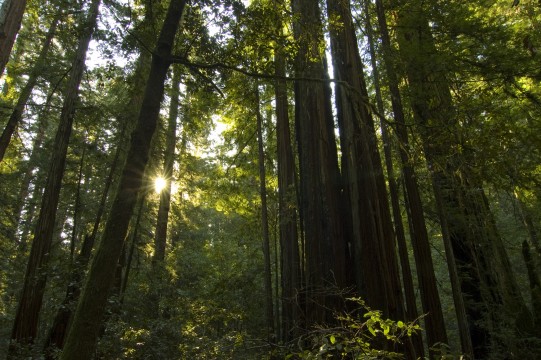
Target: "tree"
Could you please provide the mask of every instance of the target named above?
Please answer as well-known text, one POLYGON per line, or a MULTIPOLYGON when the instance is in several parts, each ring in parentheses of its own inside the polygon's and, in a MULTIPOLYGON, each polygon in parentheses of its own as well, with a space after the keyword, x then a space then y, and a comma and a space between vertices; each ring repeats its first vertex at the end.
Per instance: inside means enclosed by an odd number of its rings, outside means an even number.
POLYGON ((128 227, 142 182, 142 178, 148 158, 151 140, 155 131, 164 90, 164 84, 170 64, 171 52, 182 14, 186 3, 182 0, 174 0, 170 3, 152 58, 151 67, 136 127, 133 133, 129 151, 121 176, 118 190, 99 246, 92 264, 69 332, 61 359, 91 359, 96 343, 99 329, 103 315, 109 289, 112 285, 112 276, 121 253, 124 240, 127 234, 128 227))
POLYGON ((7 63, 18 32, 20 28, 26 5, 27 0, 5 0, 0 7, 0 77, 3 73, 7 63))
POLYGON ((521 297, 506 253, 494 223, 481 183, 473 178, 465 162, 457 127, 457 119, 443 61, 438 55, 424 9, 417 4, 400 4, 397 17, 398 39, 401 55, 404 61, 409 82, 409 95, 417 130, 422 141, 425 155, 430 168, 436 200, 440 202, 441 223, 448 226, 450 240, 461 279, 462 292, 465 297, 466 311, 469 317, 474 357, 486 357, 489 353, 489 346, 496 346, 506 340, 498 339, 498 331, 488 330, 493 326, 499 328, 511 319, 503 315, 507 311, 522 313, 528 311, 521 297))
MULTIPOLYGON (((285 77, 286 67, 283 44, 277 44, 274 61, 276 78, 274 86, 276 103, 276 124, 279 201, 279 226, 281 265, 282 310, 281 317, 283 340, 287 341, 295 338, 295 327, 300 320, 297 295, 300 289, 301 271, 298 236, 297 189, 295 163, 291 141, 287 84, 282 78, 285 77)), ((278 34, 282 33, 282 23, 277 21, 278 34)))
POLYGON ((110 187, 112 186, 115 173, 119 163, 122 144, 120 144, 117 149, 107 177, 94 222, 91 233, 84 235, 84 239, 70 275, 65 297, 56 314, 45 342, 44 349, 46 358, 53 359, 56 357, 56 351, 63 348, 64 342, 70 326, 73 316, 73 307, 79 298, 81 290, 81 286, 84 276, 84 270, 87 268, 95 242, 97 234, 105 209, 110 187))
POLYGON ((341 176, 338 167, 337 150, 334 136, 329 86, 324 80, 328 78, 322 48, 323 39, 320 10, 317 2, 310 0, 294 0, 292 4, 293 16, 295 20, 293 24, 293 34, 297 44, 294 67, 296 78, 313 80, 296 80, 295 85, 295 122, 299 156, 300 184, 300 213, 304 234, 305 279, 304 290, 305 304, 304 315, 307 326, 333 318, 328 310, 339 306, 339 297, 335 296, 338 289, 343 289, 348 286, 346 278, 347 247, 340 204, 341 176))
POLYGON ((383 50, 383 55, 388 82, 391 95, 391 101, 395 123, 395 130, 400 141, 399 150, 405 187, 406 205, 409 209, 413 249, 419 282, 423 312, 428 315, 424 318, 426 326, 427 338, 429 349, 438 343, 443 344, 448 343, 439 294, 436 283, 435 274, 423 208, 411 157, 407 150, 409 146, 409 142, 404 111, 396 73, 392 62, 391 45, 384 9, 381 1, 377 0, 376 5, 383 50))
POLYGON ((259 85, 256 81, 255 88, 255 98, 256 104, 255 108, 256 112, 257 129, 258 151, 259 177, 260 186, 261 208, 262 242, 264 260, 264 278, 266 302, 265 300, 267 325, 269 330, 269 337, 271 340, 274 330, 274 316, 272 290, 272 279, 270 253, 270 240, 267 201, 265 161, 265 156, 263 138, 263 122, 260 109, 259 85))
POLYGON ((99 0, 94 0, 89 10, 73 62, 65 92, 60 121, 55 140, 55 149, 53 153, 48 174, 47 182, 41 205, 40 213, 34 234, 34 238, 25 276, 25 281, 12 331, 12 342, 10 346, 10 356, 16 356, 19 345, 31 344, 36 337, 39 313, 40 313, 47 275, 46 267, 50 251, 62 180, 64 171, 69 139, 75 114, 75 107, 78 96, 78 91, 85 66, 86 53, 96 24, 100 2, 99 0))
POLYGON ((394 317, 403 318, 403 302, 395 252, 395 242, 380 157, 378 150, 373 120, 369 111, 368 97, 363 72, 363 68, 357 48, 357 41, 355 36, 349 4, 331 1, 328 4, 332 53, 335 78, 339 81, 336 92, 338 120, 340 133, 345 192, 349 198, 347 202, 351 218, 355 264, 362 267, 355 270, 360 290, 366 298, 369 307, 377 304, 394 317), (378 277, 369 273, 376 263, 384 269, 378 277))

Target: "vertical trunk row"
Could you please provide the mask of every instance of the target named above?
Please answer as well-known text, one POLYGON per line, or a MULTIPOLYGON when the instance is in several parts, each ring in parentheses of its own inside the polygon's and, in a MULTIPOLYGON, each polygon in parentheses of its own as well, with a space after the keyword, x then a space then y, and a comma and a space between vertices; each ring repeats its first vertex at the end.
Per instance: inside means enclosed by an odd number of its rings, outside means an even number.
POLYGON ((85 66, 86 54, 92 34, 96 25, 100 0, 93 0, 86 20, 83 26, 83 30, 73 62, 65 92, 58 130, 55 138, 54 147, 44 194, 42 200, 39 218, 35 229, 33 242, 25 276, 24 284, 16 315, 11 337, 12 341, 9 356, 16 356, 18 344, 27 344, 32 343, 36 336, 39 315, 41 308, 46 281, 46 268, 51 246, 62 179, 64 172, 69 140, 72 128, 79 87, 85 66))
POLYGON ((348 2, 328 0, 327 5, 330 19, 341 19, 339 24, 331 23, 330 32, 335 78, 341 81, 336 88, 336 105, 340 130, 341 148, 343 158, 344 190, 348 196, 352 229, 353 245, 358 282, 361 292, 370 307, 382 309, 386 315, 396 319, 404 319, 403 298, 396 255, 395 241, 381 160, 379 155, 373 119, 369 110, 368 95, 363 73, 363 67, 360 57, 349 4, 348 2))
POLYGON ((258 153, 259 175, 260 188, 261 208, 262 240, 262 246, 264 258, 264 277, 265 299, 267 327, 269 332, 269 341, 274 334, 274 316, 272 290, 272 279, 270 253, 270 241, 268 219, 267 199, 264 148, 262 118, 260 110, 260 98, 258 85, 256 81, 255 91, 256 107, 257 137, 258 139, 258 153))
POLYGON ((419 192, 415 174, 408 151, 409 142, 401 96, 398 85, 398 79, 392 61, 390 37, 387 26, 385 13, 381 0, 376 0, 377 13, 383 49, 384 59, 391 97, 392 108, 396 125, 395 130, 400 143, 399 150, 405 187, 405 193, 410 215, 411 237, 417 272, 423 312, 428 315, 424 318, 429 349, 437 343, 448 343, 441 304, 437 287, 434 269, 421 199, 419 192))
POLYGON ((0 8, 0 76, 2 76, 7 63, 18 32, 20 28, 27 1, 25 0, 5 0, 0 8))
POLYGON ((125 165, 120 179, 119 188, 113 203, 100 245, 91 266, 74 318, 61 359, 91 359, 93 355, 101 322, 104 312, 108 294, 111 287, 113 275, 128 231, 128 227, 142 183, 142 179, 149 156, 150 144, 157 125, 161 103, 164 91, 164 84, 170 64, 169 60, 181 17, 186 3, 182 0, 171 0, 152 58, 151 67, 137 124, 132 136, 130 147, 125 165))
MULTIPOLYGON (((275 52, 275 73, 277 77, 275 81, 277 144, 279 203, 279 224, 281 259, 282 317, 281 315, 282 327, 281 332, 282 340, 287 341, 296 337, 294 331, 299 319, 297 299, 297 295, 300 288, 300 265, 298 235, 297 219, 295 163, 291 141, 287 89, 286 82, 282 79, 285 75, 285 59, 280 47, 275 52)), ((283 31, 280 26, 279 31, 283 31)))
MULTIPOLYGON (((56 351, 63 348, 65 338, 67 334, 73 315, 73 308, 80 295, 80 290, 84 272, 87 267, 95 241, 100 223, 105 209, 110 188, 119 162, 122 144, 119 144, 117 149, 107 177, 98 208, 91 233, 85 235, 79 253, 74 262, 72 271, 71 271, 64 299, 56 314, 51 327, 44 344, 44 351, 46 359, 52 359, 56 358, 56 351)), ((122 129, 120 139, 126 133, 122 129)))
POLYGON ((405 63, 414 117, 433 179, 434 191, 440 203, 440 214, 446 217, 445 222, 448 227, 448 233, 458 270, 462 281, 461 286, 465 299, 475 358, 486 358, 492 349, 510 348, 514 340, 505 336, 502 330, 516 327, 510 314, 528 312, 520 295, 507 255, 495 226, 481 183, 473 179, 462 159, 465 155, 461 149, 458 135, 456 117, 444 67, 438 57, 427 19, 421 5, 409 2, 400 3, 397 19, 397 31, 401 54, 405 63))
MULTIPOLYGON (((301 198, 300 203, 305 240, 305 317, 308 325, 332 319, 332 313, 328 310, 336 307, 337 298, 333 296, 333 287, 345 288, 345 265, 346 245, 344 238, 342 219, 339 206, 340 186, 340 179, 330 99, 330 89, 324 82, 300 80, 295 82, 295 100, 297 139, 299 147, 300 181, 301 198)), ((295 74, 297 78, 310 79, 327 79, 324 61, 322 27, 318 2, 314 0, 293 0, 292 5, 294 20, 293 30, 294 36, 298 44, 298 51, 295 58, 295 74)))
MULTIPOLYGON (((409 250, 407 244, 402 218, 401 209, 399 198, 399 187, 395 177, 392 156, 393 143, 389 131, 389 127, 385 118, 381 118, 380 124, 389 188, 390 198, 399 255, 401 267, 406 306, 405 316, 408 321, 416 321, 419 316, 416 301, 415 291, 409 257, 409 250)), ((380 77, 376 57, 375 39, 374 38, 368 1, 364 1, 364 7, 366 23, 366 31, 369 44, 371 64, 378 111, 381 117, 385 112, 381 90, 380 77)), ((415 334, 412 340, 415 350, 416 356, 424 358, 424 348, 422 338, 422 334, 415 334)), ((386 30, 380 26, 381 37, 383 38, 386 30)), ((391 80, 388 74, 388 82, 392 88, 391 80)), ((412 238, 414 235, 411 230, 410 225, 410 234, 412 238)), ((407 211, 409 220, 411 211, 407 211)), ((395 122, 398 117, 395 111, 395 122)), ((400 148, 405 144, 399 144, 400 148)), ((406 203, 406 211, 409 207, 406 203)), ((382 41, 385 47, 385 40, 382 41)))

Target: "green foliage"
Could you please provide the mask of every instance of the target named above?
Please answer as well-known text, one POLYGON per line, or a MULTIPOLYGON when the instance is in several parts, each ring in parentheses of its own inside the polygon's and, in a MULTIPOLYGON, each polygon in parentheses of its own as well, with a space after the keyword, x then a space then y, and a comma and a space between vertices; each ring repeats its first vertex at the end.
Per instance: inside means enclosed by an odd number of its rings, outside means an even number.
POLYGON ((308 360, 323 359, 374 359, 378 358, 393 359, 403 358, 403 354, 397 351, 390 350, 404 343, 407 339, 421 330, 420 326, 414 322, 408 323, 384 318, 381 311, 369 309, 361 298, 349 298, 355 309, 348 313, 336 315, 337 324, 326 327, 317 327, 298 342, 302 345, 302 350, 288 354, 286 359, 304 359, 308 360))

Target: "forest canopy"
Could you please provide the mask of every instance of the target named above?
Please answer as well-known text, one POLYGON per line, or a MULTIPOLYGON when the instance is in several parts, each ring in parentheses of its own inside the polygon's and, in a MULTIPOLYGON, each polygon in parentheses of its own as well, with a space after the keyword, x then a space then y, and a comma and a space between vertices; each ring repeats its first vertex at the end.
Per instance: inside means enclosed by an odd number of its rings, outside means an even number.
POLYGON ((538 359, 541 355, 541 245, 538 234, 541 224, 541 2, 536 0, 409 1, 405 0, 45 0, 4 0, 0 5, 0 344, 0 356, 9 359, 454 359, 538 359))

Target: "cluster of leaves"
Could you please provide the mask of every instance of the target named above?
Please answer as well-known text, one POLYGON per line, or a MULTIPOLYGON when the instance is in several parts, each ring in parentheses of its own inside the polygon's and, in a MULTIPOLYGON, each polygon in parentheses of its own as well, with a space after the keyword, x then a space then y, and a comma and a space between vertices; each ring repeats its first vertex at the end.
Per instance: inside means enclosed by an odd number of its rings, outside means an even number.
POLYGON ((370 309, 361 298, 351 298, 349 299, 355 306, 354 311, 336 316, 337 325, 328 327, 319 327, 310 333, 299 342, 303 344, 303 350, 287 354, 286 359, 303 359, 307 360, 324 359, 373 359, 377 358, 398 359, 404 357, 400 352, 391 350, 394 346, 396 351, 410 337, 421 330, 420 326, 415 322, 408 323, 401 321, 395 321, 384 317, 381 311, 370 309))

